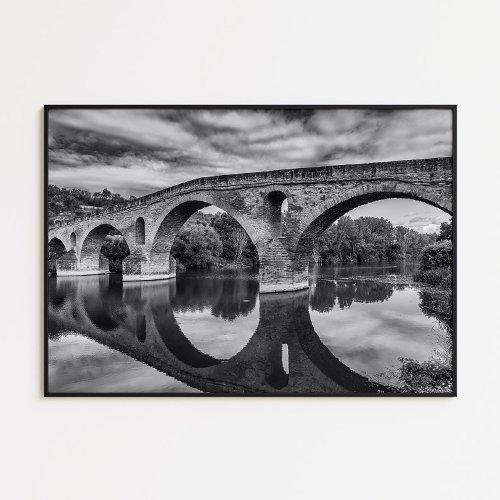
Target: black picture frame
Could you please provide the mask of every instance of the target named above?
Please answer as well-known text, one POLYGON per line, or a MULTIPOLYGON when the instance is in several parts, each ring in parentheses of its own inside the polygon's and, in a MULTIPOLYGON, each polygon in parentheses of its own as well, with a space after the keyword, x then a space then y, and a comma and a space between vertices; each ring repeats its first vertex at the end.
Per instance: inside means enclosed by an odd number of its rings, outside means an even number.
POLYGON ((44 247, 44 323, 43 327, 44 343, 44 354, 43 359, 44 367, 43 396, 48 397, 190 397, 341 397, 396 397, 400 398, 409 397, 457 397, 457 252, 458 215, 457 210, 457 105, 430 104, 364 105, 296 105, 192 105, 188 104, 180 105, 154 105, 144 104, 104 105, 100 104, 92 105, 69 105, 51 104, 43 106, 44 118, 44 237, 43 243, 44 247), (48 178, 49 157, 48 152, 49 113, 53 110, 68 110, 72 109, 96 110, 101 109, 158 109, 223 110, 238 109, 261 110, 305 109, 310 110, 358 109, 367 110, 418 110, 433 109, 450 110, 452 114, 452 120, 453 198, 452 202, 453 210, 453 278, 452 296, 453 302, 452 355, 453 384, 451 393, 330 393, 204 393, 191 393, 113 392, 76 392, 54 393, 49 390, 48 325, 48 178))

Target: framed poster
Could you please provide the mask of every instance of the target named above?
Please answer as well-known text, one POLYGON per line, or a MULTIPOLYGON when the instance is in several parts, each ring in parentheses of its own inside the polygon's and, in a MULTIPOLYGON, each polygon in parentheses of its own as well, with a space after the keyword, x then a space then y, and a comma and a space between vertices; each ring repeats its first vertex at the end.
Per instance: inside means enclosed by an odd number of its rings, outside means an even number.
POLYGON ((71 106, 45 106, 45 319, 45 395, 50 396, 118 395, 399 396, 456 396, 455 246, 456 180, 456 106, 71 106))

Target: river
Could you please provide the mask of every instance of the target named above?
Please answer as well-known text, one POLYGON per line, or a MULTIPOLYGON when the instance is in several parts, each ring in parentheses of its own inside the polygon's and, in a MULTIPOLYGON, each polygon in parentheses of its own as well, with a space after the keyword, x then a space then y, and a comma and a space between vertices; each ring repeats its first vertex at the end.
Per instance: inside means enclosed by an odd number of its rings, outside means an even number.
MULTIPOLYGON (((408 382, 402 374, 405 361, 411 360, 412 366, 451 367, 451 339, 448 325, 430 314, 422 307, 423 291, 412 281, 413 265, 397 265, 338 266, 317 266, 311 270, 311 288, 302 292, 260 295, 257 274, 245 271, 192 271, 181 273, 174 280, 153 282, 122 282, 120 275, 49 278, 48 295, 48 384, 50 394, 69 393, 89 394, 100 393, 198 393, 353 394, 408 392, 408 382)), ((448 388, 437 387, 429 392, 447 392, 448 388)))

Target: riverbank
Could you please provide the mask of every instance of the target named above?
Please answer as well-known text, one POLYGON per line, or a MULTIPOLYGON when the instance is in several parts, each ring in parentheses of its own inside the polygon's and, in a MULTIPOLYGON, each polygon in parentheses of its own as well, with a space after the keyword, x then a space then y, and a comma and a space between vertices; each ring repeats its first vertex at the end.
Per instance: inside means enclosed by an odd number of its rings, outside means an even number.
MULTIPOLYGON (((407 393, 449 393, 453 388, 453 298, 452 287, 445 287, 427 283, 414 278, 419 276, 417 263, 407 265, 364 266, 340 266, 326 270, 319 267, 315 273, 316 287, 324 294, 329 289, 328 282, 333 284, 332 292, 339 296, 338 304, 343 313, 352 302, 347 295, 352 293, 355 301, 370 301, 377 298, 384 301, 390 301, 391 296, 399 293, 418 294, 418 307, 423 315, 430 319, 437 321, 437 325, 433 328, 428 341, 434 346, 431 354, 424 360, 416 350, 412 355, 408 352, 398 357, 391 367, 381 374, 366 373, 367 377, 372 377, 379 382, 393 387, 399 391, 407 393), (380 291, 369 285, 379 284, 380 291)), ((409 319, 407 325, 397 329, 398 340, 405 336, 414 341, 413 327, 407 309, 404 317, 409 319)), ((316 297, 315 306, 322 311, 326 311, 330 303, 323 298, 320 302, 316 297)), ((359 336, 360 329, 356 328, 351 335, 359 336)), ((380 328, 370 334, 380 335, 380 328)), ((394 321, 399 323, 402 319, 394 317, 394 321)))

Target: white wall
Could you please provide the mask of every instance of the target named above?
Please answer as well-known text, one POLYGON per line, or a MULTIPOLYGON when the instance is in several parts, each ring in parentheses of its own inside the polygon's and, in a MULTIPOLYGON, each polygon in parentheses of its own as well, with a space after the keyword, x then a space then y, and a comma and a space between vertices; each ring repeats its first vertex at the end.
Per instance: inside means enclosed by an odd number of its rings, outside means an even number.
POLYGON ((5 0, 0 11, 0 111, 2 230, 1 334, 2 338, 0 436, 0 497, 8 499, 248 498, 435 499, 490 499, 498 495, 498 357, 500 353, 498 232, 499 194, 499 3, 494 0, 346 1, 130 1, 5 0), (42 120, 41 107, 45 104, 203 103, 348 103, 455 103, 459 104, 459 395, 458 399, 49 399, 41 398, 42 340, 42 120))

